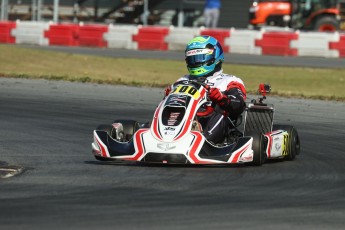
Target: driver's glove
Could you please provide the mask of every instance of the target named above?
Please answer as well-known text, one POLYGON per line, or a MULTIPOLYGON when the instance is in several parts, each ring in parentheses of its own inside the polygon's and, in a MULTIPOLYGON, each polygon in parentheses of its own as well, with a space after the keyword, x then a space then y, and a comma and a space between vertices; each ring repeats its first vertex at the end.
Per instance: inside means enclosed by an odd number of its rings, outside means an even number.
POLYGON ((220 91, 218 88, 211 88, 209 91, 209 97, 211 101, 215 102, 220 105, 224 105, 223 104, 228 101, 228 97, 222 93, 220 91))
POLYGON ((170 93, 172 89, 171 85, 168 85, 165 89, 165 97, 170 93))

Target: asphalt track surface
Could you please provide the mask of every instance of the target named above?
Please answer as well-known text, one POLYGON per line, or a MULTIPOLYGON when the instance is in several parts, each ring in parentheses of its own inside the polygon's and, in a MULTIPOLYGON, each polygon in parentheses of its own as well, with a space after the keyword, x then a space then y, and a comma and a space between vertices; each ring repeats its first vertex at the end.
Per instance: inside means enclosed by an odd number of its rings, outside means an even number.
POLYGON ((24 172, 13 177, 0 180, 0 229, 231 229, 345 229, 345 156, 344 152, 345 122, 345 104, 337 102, 270 97, 267 102, 275 104, 276 111, 275 118, 276 123, 294 125, 299 132, 302 148, 295 161, 285 161, 269 162, 260 167, 222 167, 164 166, 117 163, 104 163, 96 161, 91 154, 92 130, 101 123, 110 124, 113 120, 126 118, 147 121, 151 119, 155 108, 162 97, 162 89, 127 87, 40 80, 10 79, 0 78, 0 167, 5 161, 9 165, 21 166, 24 172))

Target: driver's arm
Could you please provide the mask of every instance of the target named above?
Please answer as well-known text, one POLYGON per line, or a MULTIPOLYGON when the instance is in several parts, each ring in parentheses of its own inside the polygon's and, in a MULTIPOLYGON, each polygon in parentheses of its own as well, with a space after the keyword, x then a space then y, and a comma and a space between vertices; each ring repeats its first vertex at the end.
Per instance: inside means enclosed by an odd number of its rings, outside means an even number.
POLYGON ((244 111, 245 107, 245 93, 240 89, 236 87, 232 88, 231 88, 224 92, 224 96, 225 94, 226 96, 220 104, 218 105, 228 113, 230 118, 233 120, 240 116, 240 114, 244 111))
POLYGON ((233 120, 235 119, 244 111, 245 107, 246 92, 245 88, 243 84, 239 82, 230 82, 227 87, 227 88, 224 92, 220 92, 218 88, 212 88, 209 95, 210 99, 218 104, 220 108, 227 112, 229 117, 233 120))

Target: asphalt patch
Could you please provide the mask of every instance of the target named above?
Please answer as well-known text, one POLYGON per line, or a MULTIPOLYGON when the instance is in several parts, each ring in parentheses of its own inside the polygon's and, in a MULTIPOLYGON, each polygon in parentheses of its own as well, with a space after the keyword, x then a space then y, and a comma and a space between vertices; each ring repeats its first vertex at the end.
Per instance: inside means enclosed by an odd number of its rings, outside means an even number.
POLYGON ((0 179, 3 179, 12 177, 20 174, 24 172, 25 168, 20 166, 10 165, 9 166, 7 162, 0 161, 0 179))

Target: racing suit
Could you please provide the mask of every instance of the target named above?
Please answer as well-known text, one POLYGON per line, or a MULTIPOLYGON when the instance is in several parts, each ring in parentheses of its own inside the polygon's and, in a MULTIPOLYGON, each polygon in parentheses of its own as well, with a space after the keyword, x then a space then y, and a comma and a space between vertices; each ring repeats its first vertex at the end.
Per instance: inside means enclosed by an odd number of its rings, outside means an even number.
MULTIPOLYGON (((224 72, 221 70, 216 72, 211 76, 208 77, 203 81, 212 88, 217 88, 223 94, 223 98, 219 101, 215 102, 214 101, 207 104, 200 108, 197 114, 198 120, 202 126, 204 135, 206 139, 214 143, 221 143, 224 139, 232 125, 230 121, 236 121, 241 114, 245 108, 246 90, 243 81, 238 77, 222 73, 224 72)), ((185 75, 176 81, 190 80, 194 78, 189 75, 185 75)))

